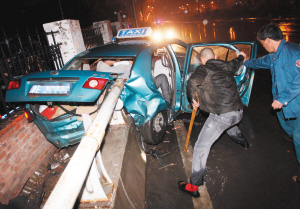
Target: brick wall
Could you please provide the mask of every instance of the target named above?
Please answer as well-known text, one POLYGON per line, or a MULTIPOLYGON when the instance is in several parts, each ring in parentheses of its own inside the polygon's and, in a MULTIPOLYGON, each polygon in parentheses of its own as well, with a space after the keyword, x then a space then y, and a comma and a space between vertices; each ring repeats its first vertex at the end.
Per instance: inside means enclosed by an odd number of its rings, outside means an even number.
POLYGON ((0 126, 0 202, 4 204, 8 204, 9 200, 17 196, 28 179, 41 164, 47 162, 49 158, 57 149, 55 146, 48 142, 38 128, 32 123, 28 123, 23 111, 20 112, 0 126))

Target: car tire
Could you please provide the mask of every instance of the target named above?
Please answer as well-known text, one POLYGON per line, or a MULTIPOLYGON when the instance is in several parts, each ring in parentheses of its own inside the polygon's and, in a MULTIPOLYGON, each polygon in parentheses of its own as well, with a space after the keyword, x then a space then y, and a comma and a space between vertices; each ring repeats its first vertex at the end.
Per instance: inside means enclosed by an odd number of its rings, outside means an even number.
POLYGON ((148 145, 145 141, 143 136, 141 134, 140 137, 138 139, 138 143, 137 143, 139 148, 143 153, 147 154, 148 149, 148 145))
POLYGON ((144 142, 148 144, 155 145, 161 143, 165 135, 167 127, 168 122, 167 119, 167 113, 166 111, 162 111, 160 112, 159 112, 152 118, 141 127, 141 132, 144 142))

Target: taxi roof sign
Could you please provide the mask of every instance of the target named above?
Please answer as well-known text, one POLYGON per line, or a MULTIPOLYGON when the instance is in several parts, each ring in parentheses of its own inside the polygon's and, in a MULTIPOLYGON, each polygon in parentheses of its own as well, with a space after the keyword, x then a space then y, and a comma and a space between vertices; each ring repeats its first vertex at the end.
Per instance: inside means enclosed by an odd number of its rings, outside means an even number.
POLYGON ((143 28, 137 28, 123 29, 119 30, 118 35, 117 33, 117 38, 135 38, 144 37, 148 37, 152 36, 152 31, 151 27, 145 27, 143 28))

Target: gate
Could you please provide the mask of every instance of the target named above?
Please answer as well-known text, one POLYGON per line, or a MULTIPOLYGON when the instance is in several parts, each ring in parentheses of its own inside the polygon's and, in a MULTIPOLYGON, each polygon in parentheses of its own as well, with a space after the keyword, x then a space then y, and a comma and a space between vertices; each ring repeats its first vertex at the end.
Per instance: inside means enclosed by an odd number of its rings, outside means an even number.
POLYGON ((100 29, 100 27, 96 27, 98 28, 90 28, 82 29, 82 33, 84 41, 84 42, 86 49, 87 50, 94 47, 101 45, 104 43, 102 35, 100 29))
POLYGON ((0 36, 0 97, 1 101, 0 106, 0 122, 9 117, 17 109, 22 108, 22 105, 18 106, 9 103, 5 103, 5 98, 6 88, 10 79, 18 76, 33 72, 37 72, 51 70, 57 70, 61 68, 64 64, 62 58, 59 46, 62 43, 56 43, 54 36, 56 32, 44 33, 39 33, 36 28, 34 33, 30 34, 28 30, 26 35, 21 35, 16 31, 16 35, 8 37, 3 29, 3 37, 0 36), (54 45, 50 45, 47 37, 52 38, 54 45))

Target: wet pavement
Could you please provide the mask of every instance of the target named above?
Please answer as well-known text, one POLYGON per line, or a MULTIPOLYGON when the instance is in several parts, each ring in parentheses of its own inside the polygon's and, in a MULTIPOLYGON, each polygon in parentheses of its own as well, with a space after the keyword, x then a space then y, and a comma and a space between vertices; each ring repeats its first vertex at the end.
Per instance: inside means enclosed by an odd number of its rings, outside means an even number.
MULTIPOLYGON (((207 170, 205 178, 206 185, 212 204, 215 209, 223 208, 236 209, 270 208, 275 209, 296 209, 300 208, 300 186, 296 185, 293 177, 300 175, 300 167, 297 162, 294 149, 293 144, 283 140, 284 133, 280 127, 275 113, 271 108, 272 99, 271 90, 271 78, 269 70, 256 70, 256 74, 249 106, 244 108, 244 116, 240 128, 250 144, 250 148, 247 150, 235 143, 224 133, 212 147, 207 163, 207 170)), ((175 131, 173 125, 169 125, 167 134, 163 142, 156 146, 150 146, 147 148, 154 148, 160 153, 170 152, 170 154, 162 158, 168 167, 162 168, 157 159, 150 155, 147 156, 148 163, 147 168, 146 204, 148 209, 157 208, 169 208, 176 209, 193 208, 192 198, 188 194, 181 192, 177 186, 178 180, 187 180, 183 166, 175 131)), ((190 142, 193 146, 200 130, 207 116, 201 114, 196 117, 196 118, 191 137, 190 142)), ((192 114, 182 114, 176 119, 185 121, 185 126, 188 131, 188 121, 192 114)))

